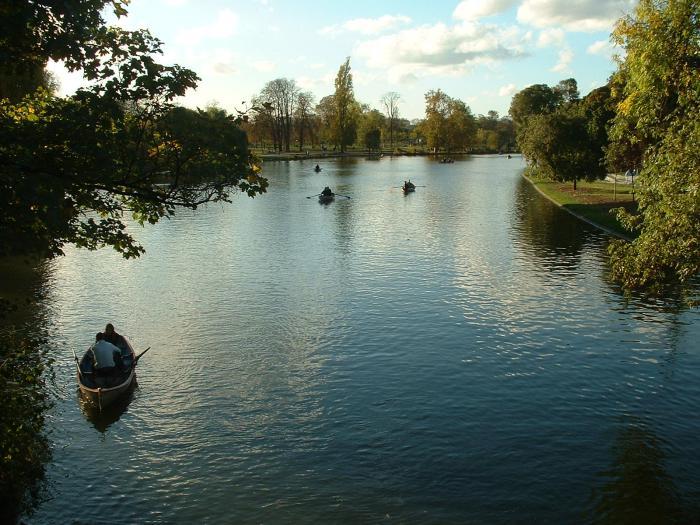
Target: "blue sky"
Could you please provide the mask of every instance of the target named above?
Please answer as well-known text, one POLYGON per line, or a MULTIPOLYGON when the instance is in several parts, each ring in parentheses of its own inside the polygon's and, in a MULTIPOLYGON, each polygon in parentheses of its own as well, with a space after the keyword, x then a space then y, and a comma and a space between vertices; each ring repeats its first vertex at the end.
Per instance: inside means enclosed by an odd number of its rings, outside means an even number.
MULTIPOLYGON (((297 0, 131 0, 128 18, 107 20, 128 29, 147 28, 164 42, 163 63, 176 63, 195 70, 202 79, 197 90, 189 93, 180 103, 192 107, 214 102, 229 110, 245 108, 242 103, 260 91, 266 82, 281 77, 293 78, 301 88, 313 92, 317 101, 334 91, 333 80, 341 63, 350 55, 356 99, 380 110, 380 96, 391 90, 401 95, 400 113, 405 118, 423 118, 425 91, 440 88, 450 96, 464 100, 476 115, 493 109, 506 115, 513 93, 535 83, 555 84, 562 79, 576 77, 582 95, 603 84, 615 69, 609 36, 616 19, 632 10, 636 0, 494 0, 434 1, 356 0, 345 2, 297 0)), ((81 82, 78 76, 65 74, 57 64, 53 66, 61 81, 63 94, 72 92, 81 82)))

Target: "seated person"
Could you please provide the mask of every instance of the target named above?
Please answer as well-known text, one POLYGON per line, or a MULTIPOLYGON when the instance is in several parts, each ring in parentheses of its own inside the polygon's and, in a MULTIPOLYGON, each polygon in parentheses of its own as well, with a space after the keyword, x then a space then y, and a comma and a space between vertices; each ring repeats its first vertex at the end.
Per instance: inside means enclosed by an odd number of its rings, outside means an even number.
POLYGON ((118 370, 117 365, 121 365, 121 353, 118 347, 104 339, 102 333, 98 333, 96 337, 96 341, 90 350, 93 358, 93 366, 96 376, 101 377, 112 377, 118 374, 118 370))
POLYGON ((110 323, 108 323, 105 328, 105 331, 103 335, 103 339, 108 342, 116 346, 121 347, 125 346, 125 342, 123 337, 115 331, 114 326, 110 323))
POLYGON ((329 196, 333 195, 333 193, 331 189, 330 189, 327 185, 321 193, 321 195, 325 196, 329 196))

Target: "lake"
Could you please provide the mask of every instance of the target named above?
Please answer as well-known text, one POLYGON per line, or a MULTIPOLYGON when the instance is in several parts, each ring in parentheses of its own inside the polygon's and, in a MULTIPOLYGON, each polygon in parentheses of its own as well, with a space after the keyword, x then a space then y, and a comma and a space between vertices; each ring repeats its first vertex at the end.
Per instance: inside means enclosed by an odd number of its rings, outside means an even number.
POLYGON ((423 157, 322 160, 323 172, 314 173, 315 161, 265 163, 270 191, 257 199, 235 196, 231 205, 210 205, 149 227, 131 226, 148 253, 132 262, 107 249, 94 252, 72 249, 46 269, 40 315, 54 336, 57 402, 49 420, 54 459, 47 467, 49 499, 40 505, 29 523, 213 523, 646 523, 698 521, 700 513, 700 312, 672 298, 655 301, 626 296, 608 279, 607 236, 544 200, 521 176, 524 164, 519 157, 483 156, 442 164, 423 157), (76 390, 72 349, 81 354, 108 321, 129 338, 138 351, 151 347, 138 366, 138 385, 122 405, 99 416, 81 407, 76 390), (346 197, 322 206, 315 197, 326 185, 346 197), (406 196, 399 187, 408 178, 419 187, 406 196))

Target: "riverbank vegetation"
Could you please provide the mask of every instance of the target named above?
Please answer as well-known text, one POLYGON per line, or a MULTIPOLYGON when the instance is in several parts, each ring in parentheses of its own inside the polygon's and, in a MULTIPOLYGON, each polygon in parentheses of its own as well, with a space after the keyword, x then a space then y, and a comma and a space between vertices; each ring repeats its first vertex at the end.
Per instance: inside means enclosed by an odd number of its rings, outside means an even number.
POLYGON ((633 13, 617 22, 612 38, 626 53, 618 61, 618 69, 606 85, 580 100, 575 80, 569 79, 553 87, 542 85, 530 86, 515 95, 510 108, 518 144, 529 162, 533 175, 560 182, 571 181, 576 191, 577 181, 602 179, 607 172, 627 171, 640 174, 634 185, 639 207, 632 209, 618 207, 614 210, 620 223, 635 240, 631 242, 615 241, 610 246, 612 276, 629 289, 641 288, 661 293, 666 284, 686 282, 700 272, 700 154, 696 146, 700 139, 700 5, 692 0, 641 0, 633 13))

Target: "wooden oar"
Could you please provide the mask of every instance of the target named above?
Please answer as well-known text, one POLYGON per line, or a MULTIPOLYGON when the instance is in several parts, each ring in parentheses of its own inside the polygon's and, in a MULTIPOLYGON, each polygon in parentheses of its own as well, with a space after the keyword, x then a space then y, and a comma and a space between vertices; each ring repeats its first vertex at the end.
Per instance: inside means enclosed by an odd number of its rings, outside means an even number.
POLYGON ((138 362, 138 360, 152 347, 148 347, 147 349, 142 352, 137 356, 135 358, 134 363, 134 367, 138 362))
POLYGON ((317 197, 321 195, 322 194, 315 194, 317 195, 308 196, 305 198, 309 199, 313 197, 317 197))
POLYGON ((350 199, 352 198, 352 197, 345 195, 335 193, 335 194, 332 195, 337 196, 344 197, 350 199))
POLYGON ((77 369, 79 376, 81 379, 82 381, 82 372, 80 368, 79 361, 76 354, 74 349, 72 349, 77 369))

